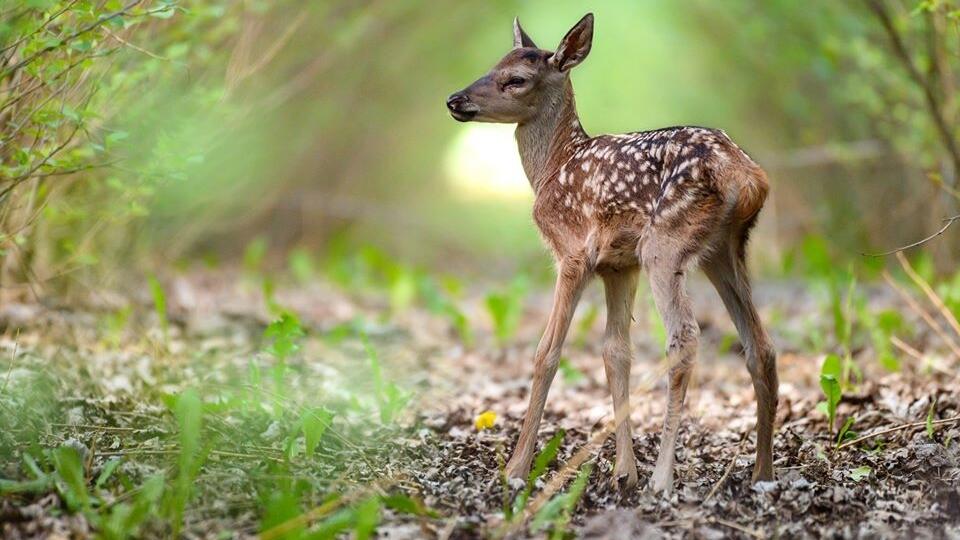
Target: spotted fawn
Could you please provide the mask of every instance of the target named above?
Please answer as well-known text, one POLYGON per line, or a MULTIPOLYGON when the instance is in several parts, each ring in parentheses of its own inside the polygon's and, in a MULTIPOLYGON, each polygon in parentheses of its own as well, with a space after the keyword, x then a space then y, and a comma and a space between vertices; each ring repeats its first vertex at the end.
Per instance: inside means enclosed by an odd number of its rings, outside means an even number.
POLYGON ((582 290, 595 274, 603 280, 608 314, 602 355, 616 419, 616 452, 613 480, 622 490, 636 486, 638 478, 629 420, 630 319, 641 266, 646 271, 657 308, 668 333, 668 402, 659 455, 649 484, 655 491, 668 493, 672 490, 675 447, 685 393, 697 353, 699 330, 685 285, 687 272, 698 265, 716 288, 739 333, 757 399, 757 451, 753 480, 773 480, 772 441, 778 391, 775 351, 753 303, 745 256, 748 237, 766 198, 769 185, 764 171, 721 130, 696 127, 675 127, 626 134, 590 136, 583 130, 576 109, 569 72, 586 58, 591 49, 594 17, 588 13, 564 37, 554 53, 537 47, 515 19, 513 49, 484 76, 447 99, 447 107, 455 120, 518 124, 515 134, 523 168, 535 193, 533 219, 557 260, 558 272, 552 310, 534 357, 534 372, 528 405, 517 444, 505 471, 512 478, 525 479, 529 471, 548 390, 558 368, 563 343, 582 290))

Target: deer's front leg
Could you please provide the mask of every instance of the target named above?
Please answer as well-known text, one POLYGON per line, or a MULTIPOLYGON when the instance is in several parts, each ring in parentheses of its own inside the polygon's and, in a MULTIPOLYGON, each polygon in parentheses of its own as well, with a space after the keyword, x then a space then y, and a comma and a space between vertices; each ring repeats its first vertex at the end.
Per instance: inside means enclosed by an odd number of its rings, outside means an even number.
POLYGON ((557 370, 562 346, 576 306, 589 276, 588 264, 585 257, 571 257, 561 262, 555 290, 553 307, 544 333, 536 350, 534 361, 534 373, 528 408, 525 415, 517 445, 511 458, 506 467, 506 473, 509 478, 526 479, 534 456, 537 432, 541 421, 548 391, 557 370))

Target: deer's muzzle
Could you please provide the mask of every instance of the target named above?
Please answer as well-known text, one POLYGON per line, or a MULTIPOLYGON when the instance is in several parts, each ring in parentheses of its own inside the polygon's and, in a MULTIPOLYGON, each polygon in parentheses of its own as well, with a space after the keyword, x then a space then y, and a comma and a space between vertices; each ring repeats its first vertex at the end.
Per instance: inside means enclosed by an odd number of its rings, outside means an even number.
POLYGON ((479 107, 470 101, 468 97, 463 92, 458 92, 451 95, 446 102, 447 107, 454 119, 463 122, 469 121, 477 114, 479 107))

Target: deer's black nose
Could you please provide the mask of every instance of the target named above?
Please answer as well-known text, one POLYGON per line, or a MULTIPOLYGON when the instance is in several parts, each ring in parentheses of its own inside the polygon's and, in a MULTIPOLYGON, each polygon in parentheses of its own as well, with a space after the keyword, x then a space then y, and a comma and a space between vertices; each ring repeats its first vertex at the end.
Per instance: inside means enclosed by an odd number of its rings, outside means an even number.
POLYGON ((479 109, 463 92, 457 92, 449 97, 446 102, 447 107, 452 117, 457 120, 463 122, 469 121, 475 117, 479 109))
POLYGON ((447 108, 451 111, 456 111, 469 101, 467 97, 462 92, 458 92, 449 96, 446 101, 447 108))

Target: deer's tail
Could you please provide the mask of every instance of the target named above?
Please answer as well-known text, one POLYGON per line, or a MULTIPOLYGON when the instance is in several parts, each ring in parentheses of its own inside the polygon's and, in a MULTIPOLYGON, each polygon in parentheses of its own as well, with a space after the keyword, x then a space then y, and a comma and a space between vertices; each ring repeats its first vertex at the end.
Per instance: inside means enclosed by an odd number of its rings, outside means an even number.
POLYGON ((719 178, 729 210, 729 225, 733 238, 731 244, 741 261, 745 256, 746 246, 750 232, 757 220, 769 192, 769 183, 766 173, 748 155, 738 148, 733 152, 732 158, 724 164, 719 178))

